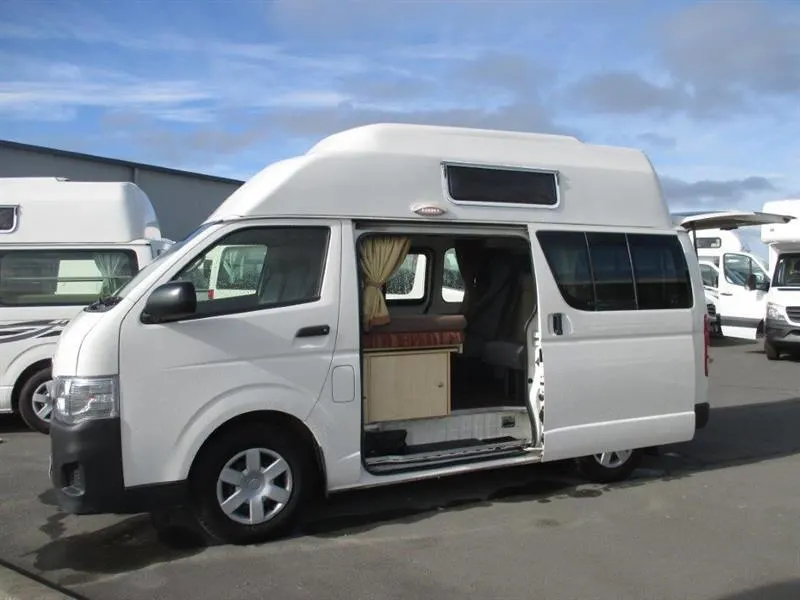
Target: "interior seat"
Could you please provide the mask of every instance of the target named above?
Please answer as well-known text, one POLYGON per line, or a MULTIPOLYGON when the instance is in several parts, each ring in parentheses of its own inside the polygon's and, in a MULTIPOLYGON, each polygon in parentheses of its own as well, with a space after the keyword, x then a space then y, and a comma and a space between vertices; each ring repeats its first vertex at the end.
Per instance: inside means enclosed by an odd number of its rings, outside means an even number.
POLYGON ((536 309, 537 302, 535 285, 532 275, 529 271, 520 274, 515 290, 515 306, 509 312, 499 339, 489 341, 485 344, 482 357, 484 362, 490 365, 516 371, 527 371, 526 356, 527 346, 526 325, 529 319, 536 309))

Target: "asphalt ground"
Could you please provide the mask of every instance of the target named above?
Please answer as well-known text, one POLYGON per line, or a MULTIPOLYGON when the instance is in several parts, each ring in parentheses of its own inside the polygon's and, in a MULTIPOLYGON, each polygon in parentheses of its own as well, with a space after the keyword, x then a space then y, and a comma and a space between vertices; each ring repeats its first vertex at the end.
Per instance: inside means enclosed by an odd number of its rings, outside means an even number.
POLYGON ((315 511, 292 538, 254 547, 173 547, 159 541, 147 517, 75 517, 59 513, 47 484, 48 438, 28 431, 15 419, 0 420, 0 559, 87 599, 302 599, 573 600, 800 600, 800 361, 768 362, 757 345, 716 344, 712 351, 711 421, 692 442, 665 448, 624 484, 612 486, 584 485, 560 465, 508 469, 337 496, 315 511))

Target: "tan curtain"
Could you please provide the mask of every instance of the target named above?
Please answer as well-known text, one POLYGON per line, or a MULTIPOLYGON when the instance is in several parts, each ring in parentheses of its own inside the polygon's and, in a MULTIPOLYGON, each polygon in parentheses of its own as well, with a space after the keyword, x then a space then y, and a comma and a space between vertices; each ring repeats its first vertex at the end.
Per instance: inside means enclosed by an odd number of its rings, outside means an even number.
POLYGON ((388 310, 382 291, 383 286, 405 259, 410 249, 411 242, 409 238, 393 236, 367 238, 360 246, 360 264, 364 278, 363 301, 364 327, 367 332, 372 327, 388 324, 390 320, 388 310))

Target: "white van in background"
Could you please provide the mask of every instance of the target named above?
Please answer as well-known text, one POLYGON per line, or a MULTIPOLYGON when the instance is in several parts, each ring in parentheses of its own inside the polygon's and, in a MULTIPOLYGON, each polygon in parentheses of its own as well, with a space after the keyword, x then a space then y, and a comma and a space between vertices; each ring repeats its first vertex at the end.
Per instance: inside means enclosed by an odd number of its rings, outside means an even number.
POLYGON ((0 178, 0 413, 18 412, 30 428, 44 433, 48 432, 51 408, 46 386, 51 379, 51 359, 63 326, 85 306, 111 295, 172 242, 161 237, 158 221, 148 197, 135 184, 115 182, 75 182, 60 178, 0 178))
POLYGON ((76 514, 182 511, 214 540, 238 543, 262 541, 286 532, 313 494, 400 483, 500 467, 573 459, 588 480, 606 482, 624 479, 638 466, 644 448, 690 440, 708 418, 708 317, 698 265, 687 230, 673 225, 652 164, 640 150, 585 144, 572 137, 400 124, 364 126, 329 136, 305 154, 268 166, 233 193, 198 230, 129 282, 105 308, 83 310, 62 333, 53 365, 55 410, 51 428, 51 480, 62 510, 76 514), (198 294, 195 272, 229 246, 261 247, 265 258, 252 281, 250 269, 231 270, 249 293, 227 298, 198 294), (415 298, 392 298, 396 291, 413 290, 415 298))
POLYGON ((768 246, 769 271, 772 275, 770 288, 767 295, 766 316, 764 331, 764 348, 767 359, 776 361, 782 353, 800 355, 800 199, 786 199, 766 202, 763 211, 772 211, 794 216, 794 220, 784 224, 762 225, 761 241, 768 246))
POLYGON ((763 330, 770 276, 763 259, 749 252, 733 229, 786 222, 791 216, 767 212, 737 211, 732 210, 712 213, 694 213, 680 219, 680 223, 690 231, 690 236, 697 249, 697 254, 704 287, 707 295, 713 298, 719 329, 723 336, 741 339, 755 340, 763 330))

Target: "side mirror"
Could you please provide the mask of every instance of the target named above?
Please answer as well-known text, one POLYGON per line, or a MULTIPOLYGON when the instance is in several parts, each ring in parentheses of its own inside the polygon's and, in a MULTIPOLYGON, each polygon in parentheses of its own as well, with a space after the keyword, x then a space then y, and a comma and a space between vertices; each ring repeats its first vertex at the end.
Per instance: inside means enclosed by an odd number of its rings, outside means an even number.
POLYGON ((177 320, 194 315, 197 307, 197 298, 194 284, 187 281, 173 281, 160 286, 153 291, 148 298, 140 320, 144 323, 151 324, 177 320))
POLYGON ((747 276, 745 284, 745 288, 748 290, 755 290, 757 285, 757 280, 755 274, 752 273, 747 276))

